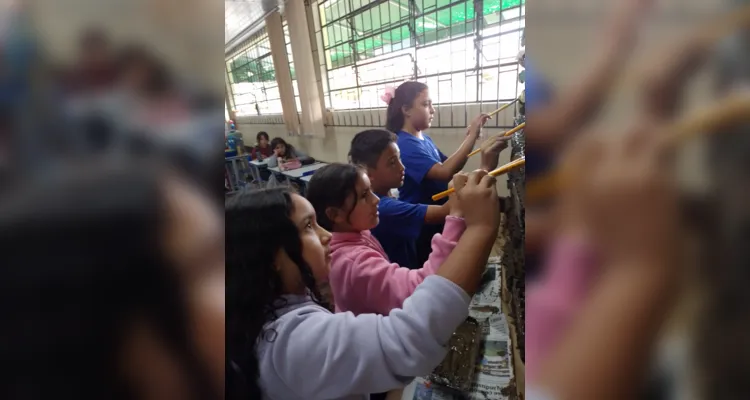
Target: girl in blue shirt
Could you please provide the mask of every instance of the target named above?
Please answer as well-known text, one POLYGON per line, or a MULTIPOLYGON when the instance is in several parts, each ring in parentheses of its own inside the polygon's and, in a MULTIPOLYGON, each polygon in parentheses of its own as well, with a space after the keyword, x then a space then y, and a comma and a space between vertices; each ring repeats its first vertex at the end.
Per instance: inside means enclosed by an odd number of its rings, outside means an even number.
MULTIPOLYGON (((436 202, 431 199, 433 195, 446 190, 453 175, 462 170, 467 160, 468 154, 473 150, 482 128, 490 116, 482 114, 475 118, 467 130, 464 141, 454 153, 448 156, 441 152, 428 135, 423 132, 430 127, 435 112, 427 85, 414 81, 409 81, 402 84, 392 92, 385 95, 383 99, 388 103, 386 128, 398 135, 397 144, 401 154, 401 160, 405 168, 405 177, 399 192, 399 200, 414 204, 444 204, 448 199, 436 202)), ((426 261, 431 249, 430 243, 434 234, 441 232, 443 228, 442 224, 434 225, 424 224, 417 242, 417 266, 426 261)))

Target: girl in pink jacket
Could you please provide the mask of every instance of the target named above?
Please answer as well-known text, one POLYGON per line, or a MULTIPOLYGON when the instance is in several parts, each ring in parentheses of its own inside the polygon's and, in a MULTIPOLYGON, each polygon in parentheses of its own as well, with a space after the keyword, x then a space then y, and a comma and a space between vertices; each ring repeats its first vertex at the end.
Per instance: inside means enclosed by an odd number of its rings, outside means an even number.
POLYGON ((350 311, 355 314, 370 313, 388 315, 392 309, 402 307, 403 302, 427 276, 433 275, 455 247, 465 228, 465 223, 458 210, 453 210, 448 217, 442 234, 437 234, 432 240, 432 252, 422 268, 411 270, 390 262, 380 243, 369 231, 379 223, 378 208, 379 198, 372 192, 367 172, 356 166, 347 164, 332 164, 317 170, 308 185, 307 197, 315 209, 318 223, 333 234, 330 244, 332 261, 328 282, 332 291, 336 312, 350 311))

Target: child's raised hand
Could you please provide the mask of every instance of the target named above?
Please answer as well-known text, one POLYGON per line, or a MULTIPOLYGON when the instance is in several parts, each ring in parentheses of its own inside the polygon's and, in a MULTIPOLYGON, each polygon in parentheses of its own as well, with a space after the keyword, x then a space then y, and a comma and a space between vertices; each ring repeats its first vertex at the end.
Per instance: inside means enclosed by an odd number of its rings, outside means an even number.
POLYGON ((483 113, 478 116, 474 118, 467 130, 467 136, 471 135, 475 135, 476 137, 480 137, 482 129, 486 122, 492 118, 487 114, 483 113))
POLYGON ((617 138, 611 138, 602 148, 602 153, 584 174, 590 174, 579 186, 581 206, 586 212, 587 225, 605 257, 611 258, 636 260, 672 257, 678 229, 676 190, 672 174, 674 164, 668 158, 668 149, 659 129, 640 127, 617 138))
POLYGON ((489 139, 481 145, 481 154, 480 169, 488 171, 495 169, 497 167, 499 159, 499 154, 508 147, 511 136, 496 136, 489 139))
POLYGON ((500 221, 500 211, 495 178, 488 175, 487 171, 477 170, 469 174, 466 183, 462 188, 457 188, 455 197, 461 209, 468 229, 471 228, 477 228, 486 229, 488 234, 492 234, 497 235, 500 221))
POLYGON ((456 192, 465 186, 468 179, 468 175, 464 172, 458 172, 448 184, 448 188, 455 188, 457 191, 449 196, 448 205, 450 210, 449 215, 456 217, 463 218, 463 213, 461 209, 459 201, 456 197, 456 192))

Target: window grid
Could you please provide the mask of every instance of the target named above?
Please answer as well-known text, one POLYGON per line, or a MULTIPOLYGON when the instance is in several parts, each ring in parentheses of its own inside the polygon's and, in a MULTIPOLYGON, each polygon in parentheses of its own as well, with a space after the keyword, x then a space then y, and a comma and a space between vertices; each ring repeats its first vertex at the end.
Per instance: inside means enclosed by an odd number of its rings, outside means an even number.
POLYGON ((227 59, 226 69, 229 79, 231 94, 236 114, 240 116, 263 114, 278 114, 282 112, 280 96, 275 75, 268 34, 264 28, 246 41, 227 59))
POLYGON ((364 0, 326 0, 318 4, 328 83, 328 102, 336 109, 362 109, 384 107, 379 98, 386 85, 396 85, 408 79, 415 79, 427 83, 435 104, 502 103, 515 99, 522 90, 517 79, 519 68, 516 57, 521 47, 521 38, 525 23, 525 0, 486 0, 476 2, 472 0, 393 0, 368 2, 364 0))

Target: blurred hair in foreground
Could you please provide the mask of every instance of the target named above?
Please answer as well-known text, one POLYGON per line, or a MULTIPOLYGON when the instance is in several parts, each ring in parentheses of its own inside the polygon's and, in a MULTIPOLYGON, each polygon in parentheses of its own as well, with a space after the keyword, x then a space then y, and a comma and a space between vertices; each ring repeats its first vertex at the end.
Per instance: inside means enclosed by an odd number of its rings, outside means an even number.
POLYGON ((215 45, 223 40, 223 5, 206 2, 137 1, 89 0, 67 3, 45 0, 0 1, 0 250, 0 362, 6 372, 0 378, 0 398, 11 400, 40 399, 223 399, 224 383, 224 279, 223 224, 219 207, 222 202, 223 80, 214 72, 223 70, 223 49, 215 45), (217 25, 209 26, 213 14, 217 25))
POLYGON ((223 391, 223 242, 220 215, 198 190, 168 172, 142 167, 87 164, 58 171, 56 178, 18 187, 1 201, 0 211, 0 317, 3 321, 0 359, 7 372, 0 379, 0 397, 7 399, 40 399, 44 398, 115 399, 153 398, 176 399, 217 399, 223 391))

